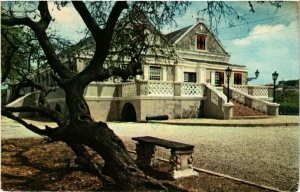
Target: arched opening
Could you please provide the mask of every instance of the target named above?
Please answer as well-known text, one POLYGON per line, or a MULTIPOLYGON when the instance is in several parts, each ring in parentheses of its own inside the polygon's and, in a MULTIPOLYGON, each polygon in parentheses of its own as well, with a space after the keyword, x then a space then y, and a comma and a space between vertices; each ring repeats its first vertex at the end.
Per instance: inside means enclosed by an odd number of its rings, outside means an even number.
POLYGON ((55 109, 56 111, 62 113, 62 112, 61 108, 59 104, 56 104, 55 109))
POLYGON ((121 119, 122 121, 133 122, 137 120, 136 118, 136 114, 134 106, 131 103, 127 103, 123 106, 122 110, 121 119))

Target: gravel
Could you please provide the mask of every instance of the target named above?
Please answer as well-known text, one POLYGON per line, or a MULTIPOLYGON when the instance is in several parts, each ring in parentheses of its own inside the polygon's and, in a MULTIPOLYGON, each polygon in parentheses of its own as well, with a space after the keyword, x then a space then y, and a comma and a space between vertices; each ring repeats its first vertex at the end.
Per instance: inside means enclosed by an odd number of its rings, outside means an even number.
MULTIPOLYGON (((109 123, 109 125, 115 132, 119 136, 128 143, 128 148, 134 151, 135 144, 130 137, 143 136, 152 136, 186 143, 195 145, 194 154, 194 166, 239 178, 249 181, 277 188, 283 190, 288 190, 299 181, 299 128, 296 126, 274 127, 219 127, 187 126, 166 125, 154 123, 109 123)), ((168 159, 169 155, 169 151, 165 149, 159 148, 157 154, 162 157, 168 159)))
MULTIPOLYGON (((131 140, 132 137, 141 136, 152 136, 175 141, 191 144, 195 145, 194 152, 194 166, 200 168, 209 170, 228 175, 249 181, 283 190, 288 190, 299 181, 299 126, 255 127, 249 127, 193 126, 188 126, 170 125, 155 123, 124 123, 116 122, 114 123, 108 123, 117 135, 121 137, 128 149, 135 150, 135 142, 131 140)), ((24 136, 32 136, 32 134, 26 133, 25 128, 19 127, 14 123, 9 122, 2 118, 2 138, 20 137, 19 133, 25 131, 24 136), (12 132, 5 128, 16 130, 12 132)), ((156 155, 168 159, 169 157, 169 151, 163 148, 158 148, 156 155)), ((203 175, 202 179, 208 177, 203 175)))

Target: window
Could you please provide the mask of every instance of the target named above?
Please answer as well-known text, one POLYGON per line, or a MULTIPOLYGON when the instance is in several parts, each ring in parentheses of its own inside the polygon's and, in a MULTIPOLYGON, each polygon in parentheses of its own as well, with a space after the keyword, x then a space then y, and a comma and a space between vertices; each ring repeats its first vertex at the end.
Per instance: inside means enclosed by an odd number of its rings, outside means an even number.
POLYGON ((196 73, 190 72, 184 72, 184 82, 196 82, 196 73))
POLYGON ((218 86, 222 86, 224 83, 224 72, 215 72, 215 85, 218 86))
POLYGON ((203 34, 198 34, 197 37, 197 49, 200 50, 205 50, 205 46, 206 42, 205 43, 206 39, 206 36, 203 34))
POLYGON ((150 76, 149 74, 150 80, 161 80, 161 67, 154 67, 150 66, 150 76))
POLYGON ((240 73, 234 73, 234 84, 241 85, 242 83, 242 74, 240 73))

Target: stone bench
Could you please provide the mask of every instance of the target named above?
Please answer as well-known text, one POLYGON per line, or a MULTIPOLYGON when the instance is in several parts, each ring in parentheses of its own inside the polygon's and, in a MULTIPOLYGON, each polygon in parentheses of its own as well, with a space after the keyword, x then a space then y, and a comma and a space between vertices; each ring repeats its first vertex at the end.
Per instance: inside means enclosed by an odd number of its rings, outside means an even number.
POLYGON ((131 139, 137 141, 136 148, 137 157, 136 162, 139 167, 143 169, 143 168, 152 167, 155 156, 155 146, 163 147, 167 149, 171 149, 171 155, 169 160, 170 162, 171 168, 169 172, 172 178, 176 179, 177 178, 192 176, 196 176, 199 174, 192 169, 193 155, 193 150, 194 146, 192 145, 171 141, 153 137, 147 136, 143 137, 134 137, 131 139))

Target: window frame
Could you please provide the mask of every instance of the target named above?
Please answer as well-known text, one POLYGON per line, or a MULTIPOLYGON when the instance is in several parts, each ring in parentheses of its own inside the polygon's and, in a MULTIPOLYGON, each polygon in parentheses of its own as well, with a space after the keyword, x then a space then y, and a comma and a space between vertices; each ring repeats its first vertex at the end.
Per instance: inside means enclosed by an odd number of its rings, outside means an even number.
POLYGON ((215 72, 215 85, 218 86, 223 86, 224 84, 224 72, 220 71, 216 71, 218 72, 215 72), (218 74, 218 79, 217 77, 218 74))
POLYGON ((149 69, 149 80, 160 81, 162 80, 162 67, 158 66, 150 66, 149 69), (156 70, 158 71, 155 71, 156 70))
POLYGON ((204 51, 208 49, 206 49, 207 47, 207 35, 203 33, 197 33, 196 36, 196 50, 200 51, 204 51), (201 41, 201 37, 202 39, 204 36, 204 42, 203 46, 205 46, 201 48, 200 42, 198 42, 198 40, 201 41), (201 36, 200 37, 200 38, 197 37, 201 36), (199 44, 199 48, 198 46, 199 44))
POLYGON ((243 76, 242 73, 236 72, 234 74, 234 84, 241 85, 242 85, 242 80, 243 76))
POLYGON ((195 83, 197 82, 197 73, 195 72, 184 72, 184 82, 195 83), (192 79, 195 81, 190 81, 192 79), (186 80, 186 76, 187 74, 187 78, 186 80), (191 75, 193 76, 190 76, 191 75))

